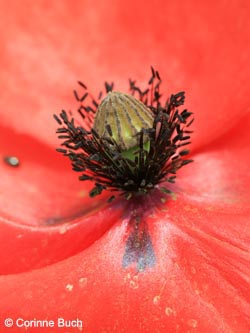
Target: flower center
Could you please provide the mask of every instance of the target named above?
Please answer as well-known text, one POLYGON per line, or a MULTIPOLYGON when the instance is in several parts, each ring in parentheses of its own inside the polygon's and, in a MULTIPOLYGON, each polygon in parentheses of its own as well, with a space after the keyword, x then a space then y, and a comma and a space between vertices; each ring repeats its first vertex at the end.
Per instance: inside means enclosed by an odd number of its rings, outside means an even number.
POLYGON ((180 111, 179 107, 184 104, 185 94, 181 92, 171 96, 163 103, 160 91, 161 80, 158 72, 152 69, 152 76, 148 83, 148 88, 143 91, 130 79, 130 95, 113 90, 113 84, 105 83, 107 96, 100 102, 92 97, 85 85, 80 82, 81 87, 85 90, 83 96, 79 98, 78 93, 74 91, 76 99, 80 102, 79 112, 84 121, 85 127, 75 125, 74 117, 70 119, 66 112, 62 111, 59 116, 54 116, 60 127, 57 131, 59 138, 64 140, 62 144, 63 148, 56 149, 71 160, 74 171, 81 172, 80 180, 92 180, 95 184, 89 195, 93 197, 99 194, 105 189, 112 191, 118 191, 128 199, 138 193, 147 193, 155 187, 165 188, 164 182, 175 182, 176 170, 193 161, 185 158, 190 151, 180 148, 190 143, 190 133, 193 133, 188 128, 192 123, 194 119, 188 120, 192 113, 186 110, 180 111), (86 104, 88 99, 90 104, 86 104))

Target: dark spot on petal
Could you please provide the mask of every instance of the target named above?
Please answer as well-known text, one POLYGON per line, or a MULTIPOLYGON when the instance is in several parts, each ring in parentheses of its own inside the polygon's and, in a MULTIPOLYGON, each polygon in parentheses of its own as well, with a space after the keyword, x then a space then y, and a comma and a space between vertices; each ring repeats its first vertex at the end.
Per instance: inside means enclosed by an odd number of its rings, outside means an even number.
POLYGON ((4 162, 10 166, 14 167, 18 167, 20 164, 20 162, 18 158, 14 156, 8 156, 4 157, 4 162))
POLYGON ((144 213, 145 207, 141 209, 139 207, 139 212, 131 215, 128 226, 129 235, 126 242, 125 251, 122 262, 122 267, 126 268, 131 265, 135 264, 138 271, 143 271, 148 268, 154 266, 156 262, 156 258, 151 238, 148 229, 147 223, 144 219, 144 213))

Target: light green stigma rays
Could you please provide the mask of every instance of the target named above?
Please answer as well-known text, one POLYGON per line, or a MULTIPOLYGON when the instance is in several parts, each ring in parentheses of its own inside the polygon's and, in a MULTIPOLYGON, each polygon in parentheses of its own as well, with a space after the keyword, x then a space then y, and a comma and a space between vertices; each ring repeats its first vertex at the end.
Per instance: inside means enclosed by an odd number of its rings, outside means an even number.
MULTIPOLYGON (((109 92, 98 107, 96 117, 95 117, 93 129, 97 132, 100 137, 108 137, 110 134, 107 129, 107 124, 111 130, 112 136, 122 151, 122 156, 133 161, 135 160, 137 150, 139 150, 139 134, 142 129, 147 129, 152 128, 154 119, 151 111, 141 102, 130 95, 115 91, 113 92, 109 92)), ((148 134, 144 133, 143 136, 143 147, 145 151, 149 152, 150 148, 150 144, 148 134)))
MULTIPOLYGON (((138 154, 139 146, 135 146, 137 147, 133 147, 127 150, 122 152, 122 154, 121 154, 124 158, 129 159, 134 162, 136 157, 137 155, 138 157, 138 154)), ((147 142, 143 144, 143 147, 144 151, 149 152, 150 150, 150 141, 147 141, 147 142)), ((145 156, 144 159, 145 161, 145 156)))

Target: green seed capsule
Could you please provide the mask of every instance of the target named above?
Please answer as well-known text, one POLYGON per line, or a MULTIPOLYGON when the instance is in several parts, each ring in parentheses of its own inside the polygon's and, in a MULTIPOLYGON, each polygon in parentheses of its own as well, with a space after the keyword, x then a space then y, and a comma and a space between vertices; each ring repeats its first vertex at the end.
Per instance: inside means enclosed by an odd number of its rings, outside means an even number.
MULTIPOLYGON (((99 135, 101 137, 109 136, 107 129, 107 125, 109 125, 111 130, 113 138, 124 152, 139 145, 138 136, 137 134, 143 129, 153 128, 153 116, 151 111, 141 102, 130 95, 119 92, 110 92, 103 100, 99 106, 96 115, 93 128, 99 135)), ((148 142, 147 134, 144 137, 144 143, 148 142)))

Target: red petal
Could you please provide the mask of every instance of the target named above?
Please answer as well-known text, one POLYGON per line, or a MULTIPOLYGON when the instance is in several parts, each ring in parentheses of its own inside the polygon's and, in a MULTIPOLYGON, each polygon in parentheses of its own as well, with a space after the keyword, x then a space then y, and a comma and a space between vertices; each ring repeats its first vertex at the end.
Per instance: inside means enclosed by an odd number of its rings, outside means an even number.
POLYGON ((0 178, 1 197, 0 206, 0 218, 2 222, 0 226, 0 251, 1 255, 0 270, 2 274, 24 271, 34 268, 40 267, 65 258, 84 249, 101 236, 116 220, 120 215, 119 209, 111 209, 106 202, 111 194, 106 193, 94 200, 90 198, 88 193, 94 184, 80 182, 76 173, 70 170, 70 162, 50 148, 26 135, 18 135, 10 129, 1 127, 0 134, 0 151, 2 156, 14 155, 20 159, 20 167, 11 167, 2 159, 0 166, 0 173, 5 176, 0 178), (93 223, 91 215, 96 214, 96 219, 93 223), (81 220, 85 215, 85 223, 81 220), (108 221, 105 215, 109 216, 108 221))
MULTIPOLYGON (((244 119, 239 138, 234 140, 229 140, 239 132, 238 126, 203 153, 196 156, 194 164, 182 169, 175 192, 171 199, 154 211, 150 210, 155 200, 142 207, 145 212, 142 221, 147 224, 152 241, 156 259, 156 265, 141 272, 136 272, 134 265, 123 269, 122 262, 125 251, 125 244, 132 226, 128 227, 129 217, 134 211, 124 209, 125 217, 112 226, 119 210, 113 206, 79 222, 66 227, 66 236, 60 235, 60 231, 65 225, 54 227, 50 235, 47 229, 25 229, 24 242, 12 242, 14 255, 6 248, 12 259, 26 255, 30 262, 30 268, 38 267, 56 260, 62 260, 56 264, 26 273, 2 277, 3 288, 0 292, 0 310, 2 317, 41 318, 48 318, 56 321, 58 317, 69 319, 79 318, 90 332, 126 331, 145 332, 183 332, 191 331, 221 333, 236 332, 249 333, 249 279, 250 273, 249 240, 250 236, 249 219, 250 212, 249 198, 250 178, 247 172, 250 158, 243 144, 248 140, 249 119, 244 119), (36 239, 38 243, 38 264, 34 262, 35 255, 27 256, 28 248, 33 249, 36 239), (89 225, 93 226, 90 242, 88 240, 89 225), (65 260, 61 259, 78 252, 65 260), (42 239, 47 242, 41 247, 42 239)), ((11 231, 21 232, 15 226, 11 231)), ((43 328, 44 332, 50 332, 50 329, 43 328)))
MULTIPOLYGON (((92 218, 77 219, 75 215, 81 211, 81 198, 75 196, 82 188, 75 175, 67 172, 68 164, 44 144, 27 135, 21 135, 17 141, 9 128, 1 131, 5 141, 0 150, 5 154, 17 155, 21 162, 20 168, 14 169, 2 163, 1 170, 8 178, 2 180, 1 188, 4 193, 1 206, 1 215, 8 219, 15 219, 20 225, 2 221, 2 273, 39 269, 21 274, 1 277, 0 312, 2 317, 47 318, 80 318, 89 332, 182 332, 249 332, 249 225, 249 150, 244 147, 249 140, 248 123, 222 135, 242 117, 248 108, 249 84, 248 2, 232 3, 226 5, 222 3, 182 4, 159 2, 157 6, 145 3, 138 8, 136 3, 119 3, 91 8, 91 4, 77 5, 58 4, 51 8, 44 8, 36 4, 8 9, 4 8, 2 37, 6 47, 2 55, 3 70, 1 79, 7 87, 2 99, 2 122, 24 133, 29 133, 51 144, 54 130, 51 114, 68 103, 68 94, 76 80, 83 77, 99 91, 99 78, 124 78, 119 82, 124 88, 126 77, 133 74, 145 79, 145 69, 151 64, 156 65, 165 77, 172 79, 169 88, 187 89, 190 106, 197 115, 196 128, 196 146, 201 146, 221 135, 221 142, 215 141, 195 158, 196 162, 183 170, 179 176, 177 200, 168 201, 163 208, 164 212, 155 212, 155 216, 146 216, 157 259, 156 266, 138 274, 133 268, 123 269, 121 265, 128 231, 126 218, 113 225, 121 212, 119 207, 111 206, 94 215, 96 207, 91 207, 92 218), (57 215, 63 218, 64 224, 51 227, 40 225, 51 217, 54 222, 57 215), (75 224, 65 224, 65 217, 74 220, 75 224), (13 141, 5 142, 12 133, 13 141), (33 195, 34 186, 40 197, 33 195), (66 234, 59 234, 66 227, 66 234)), ((43 327, 43 333, 52 331, 43 327)))
MULTIPOLYGON (((68 319, 80 318, 89 332, 176 332, 186 332, 191 331, 220 333, 237 332, 247 333, 249 329, 249 261, 247 250, 250 230, 246 226, 248 222, 245 216, 239 216, 235 214, 217 211, 211 211, 202 205, 198 206, 182 200, 169 202, 167 208, 169 213, 157 213, 156 218, 152 216, 147 218, 148 226, 153 242, 157 260, 156 266, 141 273, 136 273, 134 269, 122 269, 121 264, 124 253, 124 241, 127 236, 127 221, 116 225, 97 242, 81 253, 57 264, 43 269, 2 279, 4 286, 0 293, 1 299, 5 301, 1 309, 1 317, 48 318, 56 321, 59 316, 68 319)), ((51 329, 44 329, 46 333, 51 329)))
POLYGON ((150 65, 157 67, 160 71, 168 94, 183 89, 187 91, 187 103, 196 116, 194 144, 201 146, 228 130, 249 108, 249 88, 248 79, 250 72, 249 60, 250 54, 249 34, 250 28, 248 17, 249 1, 225 3, 221 1, 200 2, 192 1, 185 3, 158 0, 153 2, 118 1, 93 4, 89 2, 63 3, 57 4, 43 1, 34 3, 26 2, 2 5, 3 16, 1 20, 2 44, 6 46, 1 53, 2 68, 0 82, 4 88, 1 111, 2 122, 8 123, 22 132, 37 136, 50 143, 55 142, 53 114, 63 108, 71 108, 70 97, 77 80, 82 78, 96 93, 100 89, 104 80, 115 80, 120 89, 125 89, 127 77, 141 78, 143 82, 148 79, 150 65))

